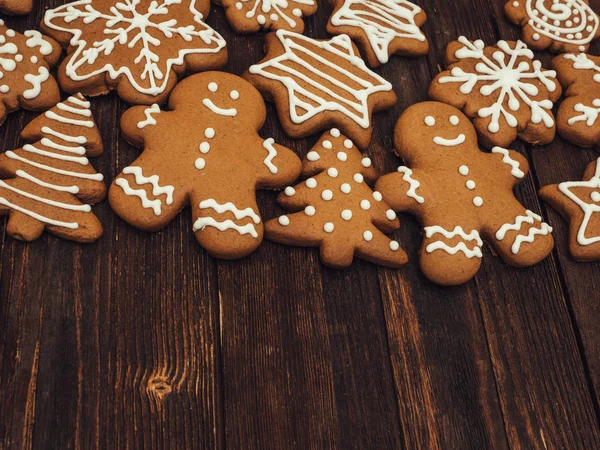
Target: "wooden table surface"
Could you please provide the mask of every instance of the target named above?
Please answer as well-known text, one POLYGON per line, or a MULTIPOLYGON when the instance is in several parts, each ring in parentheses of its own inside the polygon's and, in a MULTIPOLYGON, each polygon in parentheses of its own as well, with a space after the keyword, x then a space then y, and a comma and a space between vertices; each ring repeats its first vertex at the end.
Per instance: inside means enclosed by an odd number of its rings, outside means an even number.
MULTIPOLYGON (((403 228, 395 234, 412 259, 402 270, 388 270, 357 260, 347 271, 331 270, 319 264, 318 250, 288 247, 266 242, 247 259, 231 262, 210 258, 195 241, 188 209, 160 233, 148 234, 132 228, 112 213, 106 201, 94 208, 106 232, 97 244, 79 245, 46 234, 36 242, 23 243, 6 236, 4 217, 0 227, 0 449, 187 448, 313 448, 600 449, 600 263, 576 263, 568 257, 566 224, 535 195, 540 185, 580 179, 586 165, 599 155, 556 139, 551 145, 533 148, 518 141, 511 146, 528 157, 533 171, 516 190, 517 197, 531 210, 541 211, 555 229, 556 249, 545 261, 529 269, 508 268, 486 248, 480 273, 474 280, 458 288, 437 288, 420 274, 417 261, 422 232, 413 217, 401 216, 403 228)), ((394 109, 374 115, 375 131, 369 153, 380 172, 392 172, 401 162, 392 154, 392 130, 397 117, 408 106, 427 99, 428 83, 442 67, 445 44, 462 34, 491 42, 519 38, 519 30, 503 17, 503 0, 416 0, 429 14, 424 30, 432 42, 429 56, 413 60, 395 56, 379 72, 393 84, 399 100, 394 109)), ((112 94, 92 100, 92 108, 104 138, 105 154, 91 161, 109 182, 140 153, 121 138, 116 124, 127 105, 112 94)), ((208 20, 228 41, 230 60, 226 70, 238 74, 263 57, 263 35, 237 36, 227 24, 223 11, 215 5, 208 20)), ((2 152, 19 146, 18 132, 37 114, 17 111, 0 129, 2 152)), ((296 142, 284 136, 271 107, 262 133, 304 155, 318 136, 296 142)), ((316 15, 307 19, 306 35, 323 38, 331 7, 323 0, 316 15)), ((20 31, 37 26, 44 11, 40 4, 25 18, 6 18, 7 24, 20 31)), ((281 214, 273 193, 259 194, 259 205, 265 219, 281 214)), ((45 6, 59 6, 64 0, 39 1, 45 6)), ((546 64, 552 56, 544 52, 538 55, 546 64)), ((592 0, 592 6, 600 12, 600 0, 592 0)), ((600 41, 590 51, 600 54, 600 41)))

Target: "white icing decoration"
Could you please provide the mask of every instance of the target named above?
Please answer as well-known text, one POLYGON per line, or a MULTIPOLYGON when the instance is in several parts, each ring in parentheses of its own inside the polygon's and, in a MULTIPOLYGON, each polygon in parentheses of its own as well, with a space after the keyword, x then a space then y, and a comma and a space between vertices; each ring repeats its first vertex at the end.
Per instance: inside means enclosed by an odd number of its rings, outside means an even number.
POLYGON ((213 101, 205 97, 202 101, 203 105, 214 113, 222 116, 231 117, 235 117, 237 114, 237 109, 233 108, 221 108, 215 105, 213 101))
POLYGON ((304 210, 305 214, 309 216, 313 216, 316 214, 316 210, 315 207, 308 205, 304 210))
POLYGON ((239 92, 237 90, 234 90, 230 91, 230 98, 233 100, 238 100, 240 96, 239 92))
POLYGON ((10 202, 4 198, 0 196, 0 204, 1 204, 25 214, 41 222, 46 223, 50 225, 68 228, 71 229, 78 229, 79 227, 78 223, 74 222, 67 222, 55 220, 44 216, 19 206, 10 202))
POLYGON ((41 55, 46 56, 50 55, 52 52, 52 46, 49 42, 45 40, 40 32, 35 30, 28 30, 23 33, 28 38, 26 42, 26 47, 32 48, 39 47, 38 51, 41 55))
POLYGON ((360 205, 361 209, 365 210, 369 210, 371 206, 371 203, 368 201, 370 200, 363 199, 362 201, 361 199, 360 205))
POLYGON ((353 178, 356 183, 362 183, 364 180, 364 178, 362 174, 358 173, 356 174, 354 174, 353 178))
POLYGON ((328 177, 329 176, 333 178, 334 178, 338 176, 338 170, 332 167, 327 170, 328 177))
POLYGON ((32 99, 38 97, 41 92, 42 84, 49 79, 50 75, 48 69, 42 66, 38 68, 38 75, 28 74, 24 74, 24 80, 31 84, 32 88, 25 90, 22 95, 26 99, 32 99))
POLYGON ((341 216, 343 220, 347 221, 351 220, 353 215, 351 210, 346 209, 341 212, 341 216))
MULTIPOLYGON (((293 4, 315 6, 314 0, 240 0, 236 5, 236 9, 241 10, 247 4, 251 6, 244 16, 248 19, 256 18, 257 23, 264 26, 266 22, 265 16, 269 16, 270 20, 275 22, 282 18, 293 30, 299 24, 284 11, 293 4), (257 12, 262 12, 262 14, 257 15, 257 12)), ((299 8, 294 8, 291 13, 296 17, 302 17, 302 12, 299 8)))
POLYGON ((428 126, 430 127, 434 126, 436 122, 434 117, 432 116, 426 116, 424 120, 424 123, 428 126))
POLYGON ((370 242, 373 238, 373 233, 370 231, 368 230, 363 233, 363 237, 365 241, 370 242))
POLYGON ((332 233, 334 230, 334 224, 330 222, 329 222, 324 225, 324 231, 328 233, 332 233))
POLYGON ((436 250, 442 250, 452 255, 454 255, 459 252, 463 252, 466 257, 470 259, 474 257, 482 258, 481 248, 483 244, 478 232, 474 230, 467 234, 460 226, 456 226, 451 232, 439 226, 430 226, 424 228, 425 233, 427 238, 431 238, 436 234, 440 234, 447 239, 451 239, 458 236, 467 242, 475 241, 476 245, 472 250, 468 248, 465 242, 461 242, 452 247, 442 241, 437 241, 430 243, 426 248, 426 252, 431 253, 436 250))
POLYGON ((370 95, 380 92, 388 92, 392 90, 391 84, 381 77, 367 68, 363 60, 355 54, 351 41, 347 35, 336 36, 328 41, 318 41, 299 34, 279 29, 276 34, 284 49, 284 54, 249 67, 250 73, 281 82, 288 90, 290 118, 294 124, 300 124, 325 111, 336 111, 342 113, 366 130, 371 124, 368 101, 370 95), (353 72, 332 63, 330 59, 314 53, 310 47, 317 47, 329 53, 336 59, 343 59, 352 65, 353 72), (318 80, 324 80, 345 92, 342 96, 318 80), (319 66, 312 65, 306 59, 314 60, 319 66))
POLYGON ((414 199, 417 203, 422 204, 426 201, 424 198, 416 193, 416 191, 420 186, 420 182, 412 178, 413 171, 409 168, 404 166, 399 166, 397 171, 403 174, 402 179, 409 184, 409 188, 406 193, 406 197, 407 196, 414 199))
POLYGON ((90 212, 92 208, 88 205, 78 205, 59 202, 53 200, 38 196, 14 187, 1 180, 0 181, 0 187, 10 190, 24 197, 32 199, 37 201, 43 203, 56 207, 63 209, 77 211, 90 212))
POLYGON ((206 138, 210 139, 214 138, 215 134, 216 134, 214 129, 209 127, 205 130, 204 134, 206 138))
POLYGON ((142 129, 149 125, 156 125, 156 119, 151 115, 156 114, 161 112, 160 108, 158 104, 154 104, 144 110, 144 112, 146 119, 138 123, 137 126, 140 129, 142 129))
POLYGON ((15 172, 17 176, 28 180, 43 187, 49 188, 55 190, 63 192, 67 192, 73 194, 77 194, 79 191, 79 187, 74 185, 70 186, 61 186, 46 182, 35 177, 31 175, 25 171, 20 169, 15 172))
POLYGON ((98 173, 94 174, 89 174, 76 172, 60 169, 32 161, 18 155, 12 151, 8 151, 4 154, 8 157, 12 159, 18 160, 25 163, 40 169, 68 176, 99 181, 103 181, 103 175, 98 173))
POLYGON ((337 159, 343 162, 345 162, 347 159, 348 158, 347 153, 341 151, 337 153, 337 159))
POLYGON ((461 133, 456 138, 450 139, 446 139, 442 137, 438 136, 433 137, 433 142, 437 145, 451 147, 460 145, 464 143, 466 139, 465 135, 461 133))
POLYGON ((396 219, 396 214, 393 210, 389 209, 386 212, 386 218, 391 221, 396 219))
POLYGON ((450 115, 449 122, 454 126, 455 126, 459 124, 459 119, 456 115, 452 115, 451 117, 450 115))
POLYGON ((340 137, 341 135, 340 129, 334 128, 330 130, 330 133, 332 137, 340 137))
POLYGON ((317 187, 317 182, 314 178, 310 178, 306 180, 306 186, 311 189, 313 189, 317 187))
POLYGON ((290 197, 295 195, 296 191, 295 190, 292 186, 287 186, 284 191, 286 196, 290 197))
POLYGON ((44 114, 47 118, 66 124, 81 126, 89 128, 94 128, 94 121, 89 121, 73 119, 68 118, 55 113, 52 111, 48 111, 44 114))
POLYGON ((383 200, 382 194, 380 192, 376 191, 374 191, 373 194, 373 198, 377 201, 379 202, 383 200))
MULTIPOLYGON (((579 122, 585 122, 586 126, 590 127, 595 124, 600 113, 600 99, 592 99, 592 106, 589 106, 582 103, 576 103, 574 106, 574 111, 582 113, 569 118, 567 122, 569 126, 579 122)), ((591 70, 596 72, 592 77, 595 82, 600 83, 600 67, 593 62, 586 54, 582 53, 577 55, 573 54, 568 54, 564 55, 565 59, 572 61, 572 67, 577 70, 591 70)))
POLYGON ((241 235, 250 234, 253 238, 258 238, 258 234, 253 223, 248 223, 242 226, 237 225, 231 220, 227 220, 220 222, 211 217, 201 217, 196 220, 193 226, 193 232, 203 231, 207 227, 213 227, 222 232, 232 229, 236 231, 241 235))
POLYGON ((366 157, 361 160, 361 164, 366 168, 370 167, 372 164, 372 162, 370 158, 366 157))
POLYGON ((459 173, 464 176, 467 176, 469 173, 470 172, 468 166, 464 165, 461 165, 458 170, 459 170, 459 173))
POLYGON ((477 207, 481 207, 483 204, 483 199, 479 196, 477 196, 473 198, 473 204, 477 207))
POLYGON ((278 174, 278 168, 274 165, 272 161, 278 154, 274 146, 274 138, 270 138, 263 141, 263 146, 268 153, 268 155, 263 162, 268 169, 269 169, 272 174, 278 174))
POLYGON ((218 84, 214 82, 210 82, 208 85, 208 88, 210 92, 214 93, 218 91, 218 84))
POLYGON ((395 251, 397 251, 400 247, 399 243, 396 241, 392 240, 391 242, 390 240, 389 246, 390 250, 395 251))
POLYGON ((340 187, 340 189, 343 193, 348 194, 351 192, 351 188, 350 184, 347 183, 343 183, 340 187))
MULTIPOLYGON (((136 185, 140 186, 146 184, 152 184, 152 195, 156 197, 162 195, 166 195, 165 203, 170 206, 173 202, 174 186, 170 185, 161 186, 159 183, 159 175, 154 175, 147 177, 142 174, 142 168, 137 166, 130 166, 123 169, 122 173, 134 175, 136 185)), ((136 190, 131 188, 128 182, 125 178, 118 178, 115 183, 122 188, 125 194, 139 197, 144 208, 152 208, 155 215, 159 216, 162 212, 161 209, 162 201, 159 199, 149 200, 146 191, 143 189, 136 190)))
POLYGON ((525 174, 520 168, 520 164, 515 160, 510 157, 509 151, 501 147, 496 146, 492 150, 493 153, 498 153, 503 155, 502 162, 510 166, 511 168, 511 174, 515 177, 520 179, 524 178, 525 174))
POLYGON ((207 199, 200 202, 199 207, 201 209, 213 209, 216 213, 221 214, 227 212, 231 212, 235 216, 236 220, 240 220, 248 217, 252 219, 254 223, 259 224, 262 220, 250 206, 242 210, 238 209, 232 202, 228 202, 224 204, 219 204, 216 200, 212 199, 207 199))
POLYGON ((290 220, 288 216, 284 215, 283 215, 278 218, 278 220, 279 224, 283 226, 287 226, 290 224, 290 220))
POLYGON ((511 252, 516 255, 519 251, 522 243, 532 243, 535 239, 535 235, 547 235, 553 231, 551 227, 547 224, 542 222, 540 228, 531 227, 529 230, 527 235, 518 235, 515 240, 511 248, 511 252))
POLYGON ((307 155, 307 159, 312 162, 316 161, 320 159, 320 155, 315 151, 310 151, 307 155))
POLYGON ((333 193, 331 190, 327 189, 323 191, 321 195, 322 199, 326 201, 330 201, 333 197, 333 193))

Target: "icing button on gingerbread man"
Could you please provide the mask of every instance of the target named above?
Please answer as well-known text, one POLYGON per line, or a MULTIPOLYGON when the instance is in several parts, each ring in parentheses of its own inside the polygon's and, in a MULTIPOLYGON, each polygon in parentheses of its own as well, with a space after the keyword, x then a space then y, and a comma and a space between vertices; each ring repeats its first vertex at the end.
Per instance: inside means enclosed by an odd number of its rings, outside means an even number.
POLYGON ((257 133, 266 119, 266 108, 258 91, 249 83, 235 75, 218 72, 208 72, 188 77, 174 89, 169 99, 169 111, 161 111, 158 106, 130 108, 121 118, 121 127, 125 138, 134 145, 144 149, 142 155, 121 173, 110 188, 109 199, 113 210, 127 222, 143 230, 155 231, 165 227, 187 204, 191 205, 194 232, 199 243, 214 256, 230 259, 243 257, 257 248, 263 239, 263 224, 257 207, 255 193, 257 189, 281 189, 296 179, 301 171, 301 161, 292 151, 276 144, 271 138, 264 140, 257 133))
POLYGON ((396 173, 385 175, 375 184, 375 190, 380 191, 384 199, 395 211, 406 211, 416 215, 424 227, 425 238, 421 249, 420 262, 423 272, 430 280, 443 285, 454 285, 463 283, 474 277, 481 264, 483 241, 487 242, 504 261, 511 265, 521 267, 538 263, 550 253, 554 245, 550 227, 541 221, 541 217, 519 203, 511 190, 528 174, 528 164, 525 158, 517 152, 495 146, 491 153, 482 152, 478 147, 476 131, 465 115, 454 107, 436 102, 424 102, 408 108, 398 121, 395 131, 396 153, 405 160, 408 167, 401 166, 396 173))

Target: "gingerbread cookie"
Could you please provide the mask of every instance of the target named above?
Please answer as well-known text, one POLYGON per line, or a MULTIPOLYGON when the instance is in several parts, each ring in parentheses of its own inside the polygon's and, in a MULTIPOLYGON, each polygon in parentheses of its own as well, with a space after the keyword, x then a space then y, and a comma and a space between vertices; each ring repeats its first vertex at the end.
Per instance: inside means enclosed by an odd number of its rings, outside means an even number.
POLYGON ((6 232, 15 238, 28 241, 37 239, 45 229, 56 236, 80 242, 92 242, 101 237, 103 230, 98 218, 92 213, 90 205, 96 204, 106 196, 106 189, 102 174, 97 173, 86 158, 101 155, 103 150, 101 138, 91 113, 89 104, 82 95, 77 95, 69 98, 29 123, 22 132, 21 137, 32 144, 26 144, 22 148, 0 155, 0 176, 5 179, 0 181, 0 214, 9 215, 6 232))
POLYGON ((514 42, 500 41, 493 47, 488 47, 480 40, 472 42, 461 36, 458 40, 448 44, 446 51, 446 61, 449 66, 447 70, 439 74, 430 85, 429 94, 432 99, 452 105, 463 110, 473 121, 479 135, 481 144, 487 148, 510 145, 517 137, 531 144, 545 144, 551 142, 555 135, 555 123, 552 111, 553 105, 559 98, 562 92, 554 71, 544 69, 539 61, 533 59, 534 55, 521 41, 514 42))
POLYGON ((454 107, 436 102, 424 102, 410 107, 402 114, 395 128, 395 143, 397 155, 404 159, 409 167, 399 167, 398 172, 381 177, 374 188, 383 194, 383 199, 397 211, 407 211, 417 216, 424 227, 425 238, 421 248, 420 265, 426 277, 440 285, 455 285, 463 283, 474 277, 481 264, 483 241, 487 242, 504 261, 513 266, 523 267, 538 263, 551 252, 554 244, 550 227, 535 213, 527 209, 516 199, 512 190, 528 174, 528 164, 525 158, 517 152, 496 147, 489 153, 480 152, 475 129, 464 114, 454 107))
POLYGON ((251 84, 232 74, 217 72, 208 72, 187 77, 174 89, 169 99, 169 111, 161 111, 157 105, 148 108, 136 107, 126 110, 121 119, 121 128, 126 139, 134 145, 144 149, 142 155, 121 173, 112 184, 109 193, 110 204, 115 212, 133 226, 148 231, 156 231, 166 226, 186 206, 190 204, 194 221, 193 230, 199 243, 214 256, 230 259, 243 257, 259 247, 263 236, 263 226, 256 203, 255 189, 281 189, 296 179, 301 170, 300 160, 292 151, 274 143, 273 139, 262 139, 257 133, 266 119, 266 109, 260 94, 251 84))
POLYGON ((335 125, 358 146, 363 149, 367 147, 371 138, 372 128, 371 118, 372 112, 391 107, 397 100, 390 83, 369 69, 358 55, 357 50, 347 35, 337 36, 328 41, 321 41, 283 30, 279 30, 266 36, 267 58, 252 67, 243 75, 260 90, 267 99, 274 99, 280 121, 287 134, 294 138, 301 138, 335 125))
POLYGON ((225 42, 221 36, 201 20, 208 15, 210 3, 205 0, 170 0, 159 2, 152 0, 80 0, 46 11, 41 27, 44 31, 68 48, 68 55, 59 68, 59 82, 63 90, 71 93, 78 92, 93 96, 105 94, 115 89, 119 96, 129 103, 138 104, 164 103, 179 78, 185 74, 222 67, 227 61, 225 42))
POLYGON ((32 0, 0 0, 0 12, 9 15, 22 15, 30 13, 32 10, 32 0))
POLYGON ((327 32, 334 35, 347 34, 358 43, 364 57, 372 68, 388 62, 390 55, 396 53, 407 56, 416 56, 428 54, 429 46, 427 39, 419 28, 426 22, 426 15, 421 8, 409 1, 404 0, 332 0, 335 9, 328 23, 327 32))
POLYGON ((406 263, 408 258, 397 242, 382 234, 399 229, 399 222, 396 215, 382 199, 381 194, 368 187, 375 182, 377 175, 369 158, 363 156, 353 143, 335 128, 325 133, 304 159, 302 174, 310 179, 294 187, 289 186, 277 198, 282 206, 296 212, 267 222, 265 226, 266 238, 281 243, 291 245, 320 247, 321 257, 324 264, 337 269, 351 265, 354 256, 389 267, 399 267, 406 263))
POLYGON ((266 30, 270 29, 274 30, 283 29, 302 33, 304 29, 303 17, 312 15, 316 12, 318 7, 316 0, 213 0, 225 8, 228 21, 235 30, 240 33, 252 33, 261 30, 266 30))
POLYGON ((509 0, 505 5, 505 12, 509 20, 514 24, 522 27, 522 39, 532 48, 536 50, 543 50, 548 49, 553 52, 583 52, 587 51, 592 40, 600 37, 599 18, 590 7, 588 0, 509 0))
POLYGON ((543 200, 547 202, 558 211, 569 221, 569 246, 571 255, 578 261, 593 261, 600 260, 600 158, 589 164, 584 173, 583 181, 565 182, 555 185, 549 185, 542 188, 539 193, 543 200))
POLYGON ((557 116, 557 126, 559 134, 570 142, 583 147, 595 147, 600 151, 600 122, 598 118, 600 111, 600 57, 592 56, 582 53, 578 54, 566 54, 557 56, 552 62, 553 67, 556 71, 559 80, 565 91, 566 98, 560 105, 557 116))
POLYGON ((21 34, 9 28, 0 19, 0 125, 4 122, 7 114, 22 108, 27 110, 40 111, 50 108, 60 100, 60 95, 57 83, 48 70, 56 64, 60 56, 60 46, 50 38, 44 37, 37 31, 29 30, 21 34))

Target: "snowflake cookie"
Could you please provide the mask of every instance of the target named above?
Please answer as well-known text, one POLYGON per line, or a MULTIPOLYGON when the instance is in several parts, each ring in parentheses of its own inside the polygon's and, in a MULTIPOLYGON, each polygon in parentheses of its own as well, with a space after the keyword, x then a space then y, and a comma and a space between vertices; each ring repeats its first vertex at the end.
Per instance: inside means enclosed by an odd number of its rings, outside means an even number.
POLYGON ((310 178, 294 187, 289 186, 277 198, 282 206, 296 212, 267 222, 265 226, 267 239, 290 245, 320 247, 322 263, 335 268, 342 268, 351 265, 354 256, 379 264, 391 267, 399 267, 407 263, 407 256, 398 243, 383 234, 398 229, 400 225, 396 215, 382 199, 381 195, 368 187, 378 178, 369 158, 363 156, 350 140, 343 136, 337 128, 325 133, 304 159, 302 174, 310 178))
POLYGON ((79 0, 47 11, 42 22, 42 30, 69 48, 68 55, 59 68, 59 83, 66 92, 81 92, 87 95, 100 95, 116 89, 119 96, 129 103, 138 104, 164 103, 177 81, 183 74, 217 68, 225 64, 227 59, 226 44, 222 37, 201 20, 208 14, 210 4, 204 0, 111 0, 79 0))
POLYGON ((599 18, 590 7, 588 0, 510 0, 505 5, 505 12, 509 20, 514 24, 522 27, 522 39, 532 48, 536 50, 543 50, 548 49, 553 52, 583 52, 587 51, 592 41, 600 36, 599 18))
POLYGON ((390 55, 396 53, 408 56, 416 56, 428 54, 429 46, 427 39, 420 29, 426 20, 426 15, 420 7, 406 0, 332 0, 335 8, 327 26, 328 33, 335 35, 346 33, 358 43, 363 55, 372 68, 388 62, 390 55))
POLYGON ((32 0, 0 0, 0 12, 9 15, 22 15, 30 13, 32 10, 32 0))
POLYGON ((169 99, 169 111, 161 111, 158 106, 129 108, 121 118, 121 127, 125 138, 134 145, 143 149, 143 154, 118 176, 109 190, 109 200, 114 211, 131 225, 146 231, 162 230, 185 206, 190 205, 194 221, 193 230, 199 243, 214 256, 227 259, 240 258, 254 251, 261 243, 263 236, 263 226, 256 202, 255 189, 281 189, 296 179, 301 170, 300 160, 292 151, 276 144, 272 138, 264 140, 257 133, 266 119, 266 109, 260 94, 250 83, 232 74, 217 72, 208 72, 187 77, 173 90, 169 99))
POLYGON ((569 222, 569 242, 570 252, 574 259, 581 261, 593 261, 600 260, 600 158, 588 165, 583 176, 583 181, 564 182, 559 184, 544 186, 539 193, 543 200, 547 202, 564 216, 569 222))
POLYGON ((101 224, 89 206, 103 200, 107 191, 101 174, 97 173, 86 158, 101 155, 103 150, 101 138, 91 113, 89 104, 82 95, 76 95, 57 105, 28 124, 21 134, 21 138, 32 143, 0 155, 0 176, 5 179, 0 181, 0 215, 10 215, 6 229, 8 234, 18 239, 29 241, 37 239, 45 229, 56 236, 80 242, 91 242, 101 238, 103 230, 101 224))
POLYGON ((50 38, 44 37, 37 31, 29 30, 21 34, 9 28, 0 19, 0 125, 4 122, 7 114, 22 108, 27 110, 40 111, 47 109, 56 104, 61 99, 57 83, 48 70, 56 64, 60 56, 60 46, 50 38))
POLYGON ((213 0, 218 4, 222 5, 225 9, 227 18, 233 28, 240 33, 252 33, 261 30, 266 30, 270 29, 274 30, 283 29, 302 33, 304 29, 304 22, 302 18, 314 14, 318 8, 316 0, 213 0))
POLYGON ((287 134, 294 138, 301 138, 335 125, 359 147, 363 149, 367 147, 371 138, 372 129, 371 116, 373 112, 391 107, 396 103, 396 97, 390 83, 369 69, 358 55, 358 51, 347 35, 337 36, 327 41, 315 40, 299 34, 283 30, 279 30, 266 36, 267 58, 252 67, 243 75, 260 90, 266 98, 274 99, 280 121, 287 134))
POLYGON ((429 94, 432 99, 446 103, 462 109, 464 113, 472 119, 478 132, 482 145, 487 148, 510 145, 517 137, 531 144, 545 144, 551 142, 555 135, 555 123, 552 111, 553 105, 559 98, 562 92, 554 71, 544 69, 539 61, 533 59, 533 52, 521 41, 514 42, 500 41, 493 47, 488 47, 480 40, 472 42, 461 36, 458 40, 449 44, 446 50, 446 61, 449 66, 447 70, 439 74, 430 85, 429 94))
POLYGON ((400 167, 397 173, 385 175, 378 180, 374 188, 383 195, 383 199, 396 211, 406 211, 417 216, 424 227, 425 238, 421 247, 420 264, 425 276, 434 282, 443 285, 455 285, 463 283, 474 277, 480 267, 484 240, 508 264, 519 267, 532 265, 540 261, 550 253, 554 244, 550 228, 539 215, 525 208, 514 196, 513 189, 528 173, 528 161, 517 152, 494 146, 491 153, 484 153, 478 148, 476 131, 465 115, 452 106, 435 102, 426 102, 411 106, 402 115, 395 127, 395 145, 398 156, 402 157, 409 167, 400 167))

